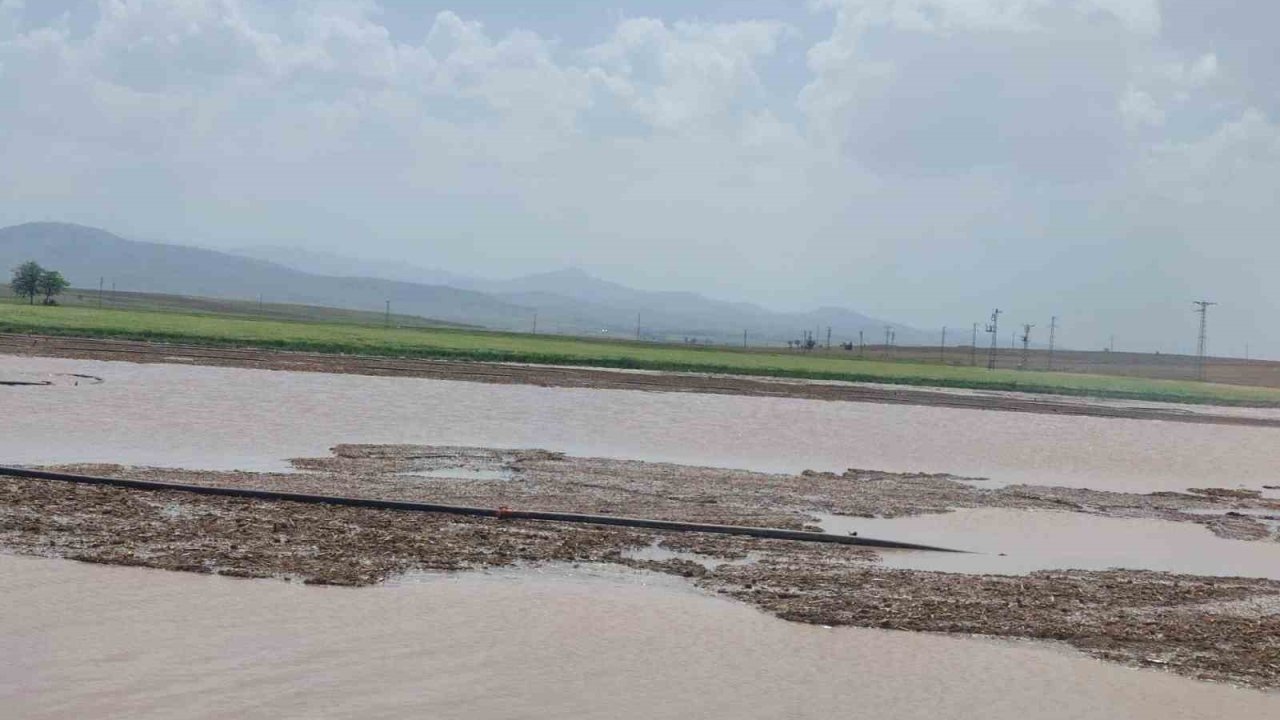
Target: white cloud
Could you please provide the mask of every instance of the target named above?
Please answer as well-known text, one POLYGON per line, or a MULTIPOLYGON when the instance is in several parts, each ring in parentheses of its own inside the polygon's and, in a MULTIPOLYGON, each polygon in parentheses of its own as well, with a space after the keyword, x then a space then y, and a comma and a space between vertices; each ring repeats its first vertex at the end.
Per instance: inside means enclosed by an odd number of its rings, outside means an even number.
POLYGON ((1232 212, 1247 211, 1255 220, 1258 214, 1275 216, 1276 179, 1280 178, 1280 127, 1257 109, 1248 108, 1238 117, 1230 119, 1205 136, 1179 142, 1161 142, 1153 147, 1141 166, 1147 189, 1166 200, 1173 201, 1196 213, 1203 213, 1205 203, 1221 203, 1231 206, 1232 212))
POLYGON ((23 0, 0 0, 0 41, 17 33, 19 25, 20 17, 25 5, 23 0))
POLYGON ((1158 0, 1078 0, 1077 7, 1085 12, 1099 12, 1109 15, 1117 20, 1130 31, 1148 36, 1156 36, 1161 32, 1162 18, 1158 0))
POLYGON ((1213 53, 1206 53, 1193 60, 1172 59, 1163 57, 1134 65, 1130 71, 1131 83, 1117 103, 1121 114, 1129 131, 1138 131, 1148 128, 1165 126, 1169 118, 1190 106, 1195 95, 1209 90, 1220 77, 1217 56, 1213 53))
POLYGON ((669 26, 661 19, 635 18, 621 21, 608 40, 589 49, 584 53, 605 89, 654 126, 667 130, 725 119, 735 108, 735 102, 760 96, 760 83, 757 69, 760 62, 774 53, 791 28, 779 22, 752 21, 722 24, 677 22, 669 26))
MULTIPOLYGON (((997 266, 1103 283, 1095 253, 1138 265, 1161 250, 1169 268, 1195 269, 1190 248, 1256 250, 1280 220, 1273 196, 1280 174, 1275 107, 1241 98, 1237 70, 1214 42, 1168 45, 1158 3, 1145 0, 823 0, 816 16, 720 22, 630 16, 568 41, 455 10, 424 16, 412 34, 392 25, 376 4, 362 0, 274 3, 263 0, 102 0, 90 22, 26 27, 21 2, 0 0, 0 97, 0 178, 0 225, 40 217, 68 218, 143 235, 226 243, 306 241, 336 251, 360 237, 358 252, 400 256, 482 272, 513 272, 575 262, 614 269, 618 280, 709 290, 792 305, 841 303, 933 324, 942 295, 958 314, 1014 287, 1003 276, 977 288, 970 278, 997 266), (814 20, 832 22, 820 41, 800 41, 814 20), (1229 228, 1234 243, 1206 243, 1214 228, 1229 228)), ((1017 287, 1055 313, 1053 282, 1017 287)))
POLYGON ((1159 107, 1151 95, 1146 92, 1130 87, 1119 102, 1119 109, 1127 128, 1132 131, 1141 129, 1145 127, 1159 127, 1165 123, 1166 115, 1163 109, 1159 107))
POLYGON ((821 8, 836 8, 841 16, 838 22, 861 28, 885 26, 904 31, 935 33, 939 34, 978 30, 1024 31, 1039 27, 1035 19, 1038 11, 1053 4, 1053 0, 820 0, 816 5, 821 8))

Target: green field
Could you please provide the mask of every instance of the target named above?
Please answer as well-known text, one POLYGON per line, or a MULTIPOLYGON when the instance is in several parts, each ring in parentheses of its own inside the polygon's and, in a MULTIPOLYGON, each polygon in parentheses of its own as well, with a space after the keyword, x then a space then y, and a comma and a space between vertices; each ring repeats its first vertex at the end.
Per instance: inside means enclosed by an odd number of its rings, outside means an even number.
POLYGON ((973 367, 869 360, 813 354, 612 341, 440 328, 388 328, 359 323, 297 322, 235 316, 71 306, 49 307, 31 306, 0 300, 0 332, 105 337, 227 346, 241 346, 395 357, 443 358, 720 373, 1003 390, 1199 403, 1280 405, 1280 389, 1128 377, 986 369, 973 367))
MULTIPOLYGON (((96 289, 71 289, 58 297, 59 305, 70 307, 103 308, 121 310, 150 311, 219 316, 234 318, 254 318, 298 322, 311 322, 384 326, 387 318, 384 313, 309 305, 278 303, 261 303, 250 300, 222 299, 152 293, 107 291, 101 293, 96 289)), ((481 328, 416 316, 391 313, 390 318, 393 325, 401 327, 449 327, 477 329, 481 328)), ((13 295, 9 285, 0 285, 0 302, 24 302, 13 295)))

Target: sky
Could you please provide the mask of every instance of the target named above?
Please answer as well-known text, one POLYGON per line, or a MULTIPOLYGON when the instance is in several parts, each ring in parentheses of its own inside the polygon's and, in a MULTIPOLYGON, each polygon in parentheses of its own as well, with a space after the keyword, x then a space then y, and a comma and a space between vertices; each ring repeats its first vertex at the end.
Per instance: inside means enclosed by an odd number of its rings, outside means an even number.
POLYGON ((133 237, 228 249, 254 245, 291 245, 498 278, 574 266, 610 280, 653 290, 690 290, 790 311, 832 304, 923 328, 969 328, 999 306, 1005 326, 1035 322, 1034 342, 1057 315, 1060 343, 1074 347, 1173 352, 1195 350, 1194 299, 1211 299, 1210 351, 1280 357, 1280 81, 1280 4, 1258 0, 686 0, 543 2, 364 0, 0 0, 0 225, 37 220, 77 221, 133 237))

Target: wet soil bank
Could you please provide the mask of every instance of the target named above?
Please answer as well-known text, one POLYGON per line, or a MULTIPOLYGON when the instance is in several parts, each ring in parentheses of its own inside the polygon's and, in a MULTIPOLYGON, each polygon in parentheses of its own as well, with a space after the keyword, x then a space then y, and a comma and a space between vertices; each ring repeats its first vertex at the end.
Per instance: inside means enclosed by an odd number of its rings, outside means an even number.
MULTIPOLYGON (((316 584, 371 585, 412 571, 455 570, 543 563, 614 563, 689 578, 706 590, 733 597, 789 620, 808 623, 978 634, 1065 642, 1098 658, 1264 688, 1280 688, 1280 581, 1210 577, 1130 570, 1096 571, 1052 570, 1017 576, 972 575, 887 569, 870 549, 754 539, 271 502, 0 478, 0 547, 9 552, 234 576, 282 578, 316 584), (656 546, 664 555, 641 553, 656 546)), ((1198 523, 1223 536, 1275 542, 1268 526, 1251 513, 1276 509, 1277 502, 1238 492, 1137 495, 1023 486, 986 490, 952 477, 859 472, 789 476, 611 460, 572 458, 542 451, 412 446, 338 446, 333 457, 295 460, 295 474, 215 473, 106 466, 73 466, 58 469, 131 478, 288 489, 296 491, 638 515, 713 522, 804 527, 812 511, 874 516, 928 513, 963 507, 1051 509, 1198 523)))
POLYGON ((1015 394, 968 394, 915 388, 755 378, 739 376, 624 371, 590 368, 455 361, 384 358, 244 348, 227 349, 135 341, 0 334, 0 353, 13 355, 154 363, 182 363, 214 366, 382 376, 413 377, 504 384, 526 384, 534 386, 683 392, 963 408, 1060 415, 1159 420, 1175 422, 1280 428, 1280 418, 1187 411, 1169 407, 1113 406, 1081 402, 1080 398, 1035 397, 1015 394))

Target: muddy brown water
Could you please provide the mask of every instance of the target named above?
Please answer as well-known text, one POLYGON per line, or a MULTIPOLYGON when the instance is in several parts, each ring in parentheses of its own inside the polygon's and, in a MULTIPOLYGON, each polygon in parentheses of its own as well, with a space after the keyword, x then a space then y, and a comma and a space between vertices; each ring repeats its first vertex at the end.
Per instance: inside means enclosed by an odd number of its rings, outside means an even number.
POLYGON ((436 380, 0 356, 0 373, 85 373, 104 378, 102 385, 0 389, 0 404, 6 417, 28 417, 32 421, 10 424, 0 439, 0 463, 108 462, 215 469, 284 469, 286 457, 321 456, 336 443, 410 443, 543 448, 581 455, 639 459, 784 472, 860 467, 894 471, 946 472, 989 477, 993 483, 1029 483, 1140 491, 1181 490, 1191 486, 1250 487, 1280 483, 1280 429, 1224 426, 793 399, 484 384, 436 380))
POLYGON ((968 550, 964 554, 899 551, 880 551, 881 562, 891 567, 918 570, 1011 575, 1051 569, 1104 570, 1114 568, 1151 570, 1207 576, 1260 577, 1280 580, 1280 543, 1221 539, 1201 525, 1158 520, 1104 517, 1078 513, 980 508, 957 510, 949 513, 885 519, 874 519, 829 515, 816 516, 825 531, 843 534, 852 531, 868 537, 909 538, 913 542, 968 550))
POLYGON ((645 575, 560 573, 426 576, 417 582, 363 589, 324 588, 0 555, 0 591, 6 608, 0 619, 0 704, 6 715, 34 720, 77 717, 134 718, 422 717, 491 720, 514 718, 875 718, 1091 719, 1266 718, 1280 715, 1280 696, 1110 665, 1042 645, 849 628, 830 629, 794 624, 645 575))

